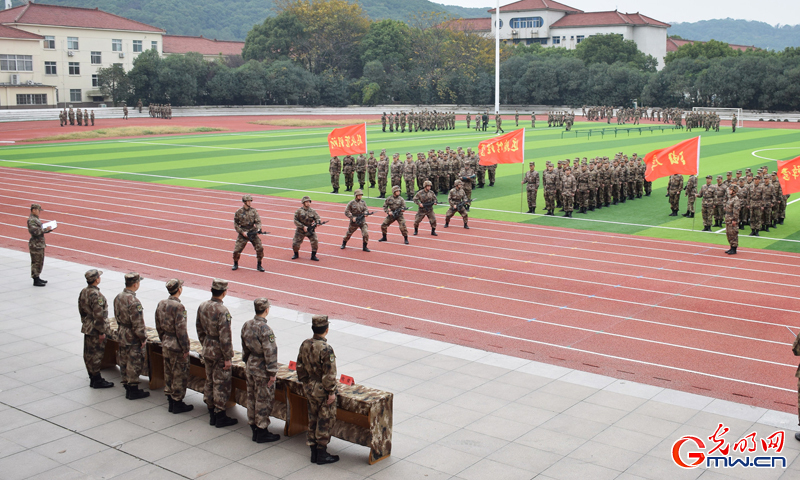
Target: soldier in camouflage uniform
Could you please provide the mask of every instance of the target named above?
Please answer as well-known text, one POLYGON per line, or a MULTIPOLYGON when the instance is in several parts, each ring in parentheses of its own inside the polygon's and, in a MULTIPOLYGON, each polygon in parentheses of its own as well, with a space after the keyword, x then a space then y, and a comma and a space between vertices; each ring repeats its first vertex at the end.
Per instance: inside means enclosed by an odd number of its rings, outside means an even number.
POLYGON ((554 211, 556 207, 556 194, 557 174, 553 169, 553 165, 548 162, 546 171, 543 175, 544 195, 547 213, 544 215, 554 216, 554 211))
MULTIPOLYGON (((385 198, 386 195, 387 183, 389 175, 389 162, 387 157, 382 153, 377 163, 377 177, 379 193, 378 198, 385 198)), ((394 172, 392 175, 392 186, 395 182, 394 172)), ((400 178, 402 177, 397 177, 398 186, 399 186, 400 178)), ((396 156, 394 160, 398 160, 396 156)))
POLYGON ((564 176, 562 190, 563 188, 564 206, 564 217, 572 217, 574 198, 577 188, 577 179, 571 174, 571 169, 568 165, 564 171, 564 176))
MULTIPOLYGON (((405 183, 406 189, 407 200, 411 200, 413 196, 414 192, 414 180, 416 176, 416 165, 412 162, 412 158, 411 153, 406 153, 406 163, 402 167, 401 171, 403 176, 403 179, 405 183)), ((394 171, 394 166, 392 170, 394 171)))
POLYGON ((331 430, 336 420, 337 403, 336 405, 337 382, 336 359, 333 349, 326 341, 329 325, 327 315, 313 315, 312 320, 312 330, 314 334, 312 338, 306 340, 301 344, 296 361, 296 370, 299 381, 303 384, 306 397, 308 401, 308 417, 307 444, 311 450, 311 463, 322 464, 334 463, 340 459, 337 455, 330 455, 327 451, 327 446, 330 440, 331 430))
POLYGON ((370 183, 370 188, 375 188, 377 167, 378 161, 374 156, 374 151, 369 151, 370 155, 368 159, 367 158, 368 179, 370 183))
POLYGON ((490 187, 493 187, 495 183, 496 176, 497 164, 492 164, 487 167, 488 178, 490 187))
MULTIPOLYGON (((428 161, 426 162, 429 166, 430 170, 430 175, 428 179, 433 185, 433 190, 437 192, 438 186, 439 178, 441 167, 439 157, 432 148, 428 156, 428 161)), ((424 186, 424 181, 422 186, 420 187, 420 191, 424 186)))
POLYGON ((400 130, 399 126, 400 122, 401 115, 399 112, 395 114, 395 116, 394 121, 395 119, 394 127, 396 132, 399 132, 400 130))
POLYGON ((419 190, 423 188, 424 182, 430 180, 431 174, 431 168, 430 164, 426 160, 424 154, 420 153, 417 159, 415 171, 417 184, 417 189, 419 190))
MULTIPOLYGON (((462 183, 462 190, 468 200, 471 201, 471 193, 474 186, 476 175, 473 170, 471 164, 466 164, 459 173, 458 177, 462 183)), ((469 210, 469 205, 467 205, 466 209, 469 210)))
POLYGON ((469 229, 468 222, 468 215, 466 205, 470 200, 462 188, 463 183, 462 180, 456 180, 454 188, 448 193, 448 200, 450 207, 447 211, 444 228, 448 228, 450 220, 456 212, 460 214, 463 220, 465 229, 469 229))
POLYGON ((353 187, 354 174, 355 168, 355 161, 352 156, 346 155, 342 162, 343 174, 344 172, 346 191, 352 191, 353 187))
POLYGON ((277 346, 274 333, 267 321, 270 304, 268 299, 263 297, 254 300, 255 317, 244 323, 241 333, 242 359, 246 366, 247 400, 247 412, 248 422, 252 431, 252 441, 259 443, 273 442, 280 439, 280 435, 269 432, 270 416, 273 408, 278 367, 277 358, 277 346))
POLYGON ((704 227, 702 231, 711 231, 712 219, 714 212, 714 203, 715 193, 717 186, 712 184, 712 176, 708 175, 706 178, 706 183, 697 195, 698 198, 702 198, 702 214, 704 227))
POLYGON ((101 363, 104 356, 107 332, 109 328, 108 321, 108 304, 98 287, 103 272, 92 268, 84 274, 88 285, 79 294, 78 305, 82 326, 81 331, 84 335, 84 345, 83 358, 90 381, 90 387, 97 389, 114 387, 113 382, 109 382, 102 378, 100 374, 101 363))
POLYGON ((609 168, 610 173, 609 176, 610 180, 610 184, 608 188, 610 189, 610 194, 613 200, 612 205, 616 205, 619 203, 620 199, 619 177, 620 173, 618 165, 618 161, 615 156, 613 163, 609 168))
POLYGON ((762 229, 763 209, 763 203, 765 192, 764 186, 761 183, 761 176, 757 174, 749 188, 750 214, 749 222, 751 229, 750 236, 761 236, 757 233, 762 229))
POLYGON ((737 195, 738 191, 738 185, 731 185, 729 188, 728 199, 725 205, 726 231, 726 236, 731 248, 724 253, 731 255, 737 254, 739 225, 739 214, 741 207, 740 200, 737 195))
MULTIPOLYGON (((400 160, 399 153, 394 153, 392 162, 389 170, 390 174, 391 184, 393 186, 401 186, 403 178, 404 164, 400 160)), ((383 191, 385 198, 385 188, 383 191)))
POLYGON ((199 306, 197 311, 196 328, 199 340, 202 344, 203 348, 202 360, 205 365, 206 376, 204 390, 204 400, 208 408, 210 419, 209 424, 220 428, 237 424, 238 420, 227 416, 225 406, 230 397, 232 384, 232 375, 231 362, 234 353, 232 344, 231 321, 231 316, 228 310, 223 304, 223 300, 227 293, 228 282, 220 279, 213 279, 211 290, 212 298, 199 306))
POLYGON ((138 273, 132 272, 125 274, 125 289, 114 298, 114 312, 118 327, 117 334, 117 340, 119 345, 118 356, 122 384, 126 391, 126 399, 133 400, 149 397, 150 393, 138 389, 140 375, 143 370, 146 344, 147 339, 142 306, 136 295, 142 278, 138 273))
POLYGON ((525 175, 521 184, 527 184, 527 201, 529 209, 527 213, 535 214, 537 195, 540 182, 540 175, 535 169, 535 162, 531 161, 529 164, 529 170, 525 175))
POLYGON ((786 200, 784 197, 781 185, 777 177, 777 172, 773 170, 771 183, 773 188, 773 206, 772 228, 777 228, 777 224, 783 224, 783 219, 785 216, 785 210, 786 200))
POLYGON ((680 194, 683 189, 683 176, 679 174, 674 174, 670 176, 668 186, 668 191, 667 195, 669 198, 670 205, 672 212, 669 216, 677 216, 679 209, 680 194))
POLYGON ((315 261, 319 261, 317 256, 318 246, 318 240, 315 227, 321 223, 321 219, 314 209, 311 208, 312 201, 309 196, 304 196, 301 201, 302 207, 297 209, 294 216, 294 222, 296 229, 292 244, 293 254, 292 259, 299 259, 299 251, 305 237, 309 238, 311 249, 311 260, 315 261), (309 227, 312 227, 309 232, 309 227))
POLYGON ((715 222, 714 227, 721 227, 723 223, 724 206, 725 198, 727 194, 725 187, 722 181, 722 176, 717 176, 717 187, 714 192, 714 212, 715 222))
POLYGON ((32 204, 30 208, 31 212, 27 222, 28 231, 31 237, 29 240, 29 251, 31 259, 31 277, 33 280, 33 285, 39 287, 44 287, 48 282, 39 278, 43 267, 46 245, 44 235, 52 230, 51 226, 43 230, 41 220, 38 218, 43 208, 38 204, 32 204))
POLYGON ((187 312, 180 300, 182 289, 183 281, 178 279, 171 279, 166 284, 166 288, 170 296, 166 300, 161 300, 157 306, 155 314, 155 325, 161 343, 164 362, 164 377, 165 383, 164 392, 168 400, 168 411, 174 414, 192 411, 194 407, 183 402, 185 396, 189 374, 189 361, 190 343, 187 327, 187 312))
POLYGON ((590 191, 589 184, 589 172, 586 164, 583 164, 575 177, 577 184, 577 197, 576 202, 579 207, 579 213, 586 214, 588 210, 589 202, 589 195, 590 191))
POLYGON ((697 193, 697 179, 696 175, 690 175, 690 176, 684 188, 685 194, 687 197, 687 212, 681 216, 690 218, 694 218, 695 212, 695 204, 697 193))
POLYGON ((737 195, 740 200, 740 205, 739 224, 740 228, 748 224, 750 200, 750 189, 746 187, 745 183, 744 178, 740 178, 738 182, 738 187, 739 187, 737 195))
POLYGON ((401 133, 404 133, 405 131, 407 120, 406 114, 405 112, 401 112, 400 117, 400 129, 401 133))
POLYGON ((385 112, 384 111, 381 118, 382 130, 384 132, 386 131, 387 117, 385 112))
POLYGON ((350 219, 348 230, 343 240, 341 249, 345 249, 347 243, 355 231, 361 229, 363 243, 362 250, 365 252, 371 252, 368 248, 368 242, 369 238, 365 213, 368 213, 368 207, 362 199, 363 193, 359 188, 354 193, 355 198, 348 203, 343 214, 350 219), (364 215, 360 221, 358 217, 364 215))
POLYGON ((466 124, 468 129, 470 128, 471 118, 471 114, 468 112, 466 115, 466 124))
POLYGON ((364 189, 366 180, 367 162, 366 156, 364 154, 360 154, 357 159, 355 168, 358 180, 360 187, 358 188, 364 189))
MULTIPOLYGON (((408 237, 408 233, 403 213, 406 208, 405 201, 402 197, 400 187, 392 187, 392 196, 386 199, 383 208, 387 216, 381 226, 382 238, 377 241, 382 242, 387 241, 387 237, 388 227, 397 220, 400 231, 404 238, 404 243, 409 245, 408 237)), ((425 186, 429 185, 431 181, 426 181, 425 186)))
MULTIPOLYGON (((639 161, 637 153, 634 153, 632 159, 632 167, 635 173, 634 177, 635 179, 635 194, 636 198, 642 198, 643 196, 644 182, 646 170, 646 166, 639 161)), ((696 186, 696 177, 695 179, 695 188, 696 186)))
POLYGON ((232 270, 237 270, 239 261, 241 254, 248 242, 251 242, 256 252, 257 260, 257 269, 260 273, 265 271, 262 265, 262 260, 264 255, 262 242, 257 233, 261 230, 261 222, 260 217, 256 209, 251 207, 252 197, 249 193, 242 197, 243 206, 235 212, 234 221, 235 230, 238 234, 233 253, 233 263, 232 270))
POLYGON ((774 204, 773 188, 769 174, 764 174, 762 183, 763 191, 763 204, 762 225, 763 231, 768 232, 772 225, 772 215, 774 204))
POLYGON ((391 111, 388 116, 389 131, 392 132, 394 132, 394 115, 391 111))
POLYGON ((418 208, 414 223, 414 235, 418 235, 418 229, 422 220, 427 216, 432 229, 431 236, 439 236, 436 232, 436 219, 433 207, 438 203, 437 199, 436 192, 432 191, 430 182, 426 182, 423 189, 418 191, 413 198, 414 203, 417 204, 418 208))
POLYGON ((486 166, 479 163, 477 165, 474 169, 476 173, 475 188, 484 188, 485 184, 485 180, 486 166))
POLYGON ((330 161, 329 171, 331 178, 331 183, 333 190, 331 193, 338 194, 340 177, 342 167, 341 166, 341 162, 338 156, 333 156, 330 161))

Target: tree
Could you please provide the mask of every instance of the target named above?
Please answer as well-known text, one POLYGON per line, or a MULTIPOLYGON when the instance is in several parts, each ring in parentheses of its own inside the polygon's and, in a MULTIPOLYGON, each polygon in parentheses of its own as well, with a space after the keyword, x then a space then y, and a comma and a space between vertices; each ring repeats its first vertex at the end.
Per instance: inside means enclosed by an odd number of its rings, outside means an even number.
POLYGON ((409 27, 403 22, 392 20, 384 20, 370 24, 369 30, 360 43, 359 47, 361 54, 360 58, 363 64, 376 60, 386 64, 395 65, 403 69, 407 63, 410 50, 409 46, 411 34, 409 27))
POLYGON ((149 49, 143 52, 136 57, 133 62, 133 67, 127 74, 132 86, 133 93, 129 98, 133 101, 137 98, 142 98, 145 105, 152 103, 166 103, 163 93, 163 89, 159 79, 159 72, 162 66, 163 61, 159 54, 156 50, 149 49))
POLYGON ((576 55, 587 64, 600 63, 613 64, 619 62, 627 63, 642 71, 655 72, 658 64, 657 59, 638 50, 637 44, 631 40, 624 40, 623 36, 618 34, 593 35, 582 41, 576 48, 576 55))
POLYGON ((207 92, 206 88, 208 64, 199 53, 190 52, 184 55, 172 55, 165 58, 158 73, 159 82, 162 87, 167 102, 173 105, 195 105, 207 92))
POLYGON ((231 105, 235 103, 238 98, 240 88, 237 76, 235 70, 218 61, 212 68, 212 75, 207 84, 208 92, 208 97, 211 103, 217 105, 231 105))
POLYGON ((131 91, 131 83, 125 72, 121 64, 113 64, 111 67, 98 69, 98 85, 104 96, 112 98, 112 104, 116 107, 118 102, 128 97, 131 91))
POLYGON ((665 63, 669 63, 681 58, 688 58, 695 59, 701 57, 710 59, 715 58, 734 56, 740 55, 742 52, 732 48, 726 43, 718 41, 712 39, 707 42, 696 42, 688 43, 679 47, 675 52, 669 52, 665 58, 665 63))
POLYGON ((307 56, 309 47, 305 30, 305 26, 296 15, 288 12, 283 12, 276 16, 266 18, 261 25, 256 25, 248 32, 242 54, 244 60, 274 60, 291 58, 306 65, 308 60, 307 56))

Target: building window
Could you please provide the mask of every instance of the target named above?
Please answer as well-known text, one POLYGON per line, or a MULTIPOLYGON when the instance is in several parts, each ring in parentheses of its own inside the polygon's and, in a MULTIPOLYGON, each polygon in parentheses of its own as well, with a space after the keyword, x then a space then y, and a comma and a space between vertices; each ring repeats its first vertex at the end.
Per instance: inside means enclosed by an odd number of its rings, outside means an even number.
POLYGON ((534 38, 530 39, 527 39, 526 43, 527 45, 536 44, 547 45, 548 43, 548 38, 534 38))
POLYGON ((92 86, 94 87, 98 87, 99 83, 98 78, 98 74, 93 74, 92 77, 92 86))
POLYGON ((32 62, 32 55, 0 55, 0 71, 33 71, 32 62))
POLYGON ((78 37, 67 37, 67 46, 68 50, 78 50, 79 46, 78 37))
POLYGON ((156 41, 151 41, 151 49, 157 51, 158 49, 158 42, 156 41))
POLYGON ((17 101, 17 105, 47 105, 47 94, 16 94, 17 101))
POLYGON ((104 101, 104 97, 102 96, 92 96, 92 101, 98 103, 99 103, 104 101))
POLYGON ((94 65, 98 65, 102 63, 101 57, 102 59, 101 52, 99 51, 92 51, 91 54, 91 63, 94 65))
POLYGON ((57 75, 57 67, 56 62, 48 61, 45 62, 45 74, 48 75, 57 75))
POLYGON ((122 50, 122 40, 120 39, 112 39, 112 51, 115 52, 121 52, 122 50))
POLYGON ((532 28, 538 28, 543 25, 543 21, 542 17, 526 17, 524 18, 512 18, 510 23, 511 29, 532 28))
POLYGON ((80 66, 79 62, 69 62, 69 75, 80 75, 80 66))
POLYGON ((44 48, 47 49, 55 49, 55 37, 53 36, 45 36, 44 43, 44 48))
POLYGON ((133 52, 142 52, 143 47, 142 42, 141 40, 133 40, 132 46, 133 50, 133 52))
MULTIPOLYGON (((503 24, 502 18, 499 22, 499 28, 501 28, 502 30, 503 24)), ((497 24, 497 22, 495 22, 495 27, 497 24)))
POLYGON ((576 38, 576 44, 580 44, 585 38, 586 37, 582 35, 578 35, 576 38))
POLYGON ((73 102, 81 102, 82 100, 82 94, 81 89, 70 89, 70 101, 73 102))
POLYGON ((556 36, 552 37, 552 43, 553 45, 557 45, 561 43, 561 39, 560 36, 556 36))

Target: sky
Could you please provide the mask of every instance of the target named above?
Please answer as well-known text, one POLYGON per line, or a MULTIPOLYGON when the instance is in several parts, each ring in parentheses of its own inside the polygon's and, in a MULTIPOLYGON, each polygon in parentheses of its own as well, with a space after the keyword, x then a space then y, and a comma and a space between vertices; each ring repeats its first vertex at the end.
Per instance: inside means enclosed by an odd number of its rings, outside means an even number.
MULTIPOLYGON (((749 0, 560 0, 564 4, 585 11, 603 11, 616 9, 626 13, 638 12, 658 20, 670 23, 687 22, 720 18, 728 18, 763 21, 770 24, 793 25, 800 24, 800 0, 760 0, 756 2, 749 0)), ((430 0, 436 3, 469 7, 494 7, 496 0, 430 0)), ((514 2, 509 0, 500 0, 501 6, 514 2)))

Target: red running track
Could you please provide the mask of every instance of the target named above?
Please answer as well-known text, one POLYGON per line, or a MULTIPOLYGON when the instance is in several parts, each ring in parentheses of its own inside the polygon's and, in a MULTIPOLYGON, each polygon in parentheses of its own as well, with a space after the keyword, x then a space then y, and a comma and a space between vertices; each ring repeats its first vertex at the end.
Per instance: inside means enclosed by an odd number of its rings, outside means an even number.
POLYGON ((24 227, 30 202, 44 204, 44 219, 58 219, 58 232, 48 236, 48 256, 119 271, 138 270, 148 277, 163 280, 179 275, 191 286, 207 290, 212 276, 231 280, 230 294, 243 297, 269 296, 277 305, 434 339, 620 378, 790 412, 795 412, 795 359, 791 352, 792 334, 800 329, 800 254, 744 249, 731 258, 715 245, 473 219, 467 231, 457 216, 446 230, 439 211, 439 237, 432 237, 426 222, 407 247, 394 224, 390 229, 389 242, 379 243, 381 215, 369 217, 372 253, 361 252, 358 232, 344 251, 338 248, 347 225, 341 204, 315 202, 314 207, 329 224, 319 228, 321 262, 310 262, 308 242, 303 247, 300 260, 290 260, 296 199, 256 196, 254 203, 263 221, 266 273, 256 272, 253 247, 247 247, 238 272, 230 272, 233 242, 232 215, 241 204, 239 193, 0 167, 4 179, 0 197, 0 246, 25 250, 28 236, 24 227))

